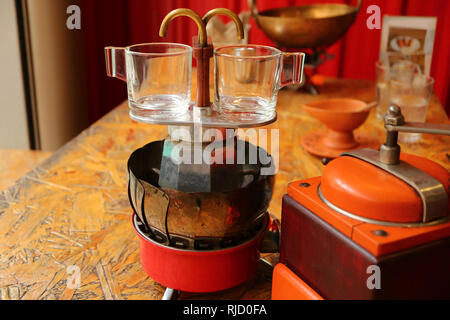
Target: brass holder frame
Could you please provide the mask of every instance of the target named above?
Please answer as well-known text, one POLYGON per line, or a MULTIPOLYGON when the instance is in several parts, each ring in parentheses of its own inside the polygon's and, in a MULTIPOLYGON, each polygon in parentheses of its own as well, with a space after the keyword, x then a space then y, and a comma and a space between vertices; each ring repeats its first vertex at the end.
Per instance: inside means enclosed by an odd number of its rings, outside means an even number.
POLYGON ((194 10, 184 8, 172 10, 164 19, 160 27, 159 36, 164 37, 168 28, 169 23, 177 17, 186 16, 192 19, 196 24, 198 28, 198 37, 194 37, 193 44, 193 55, 197 62, 197 100, 195 105, 190 106, 188 113, 182 116, 172 117, 168 117, 164 119, 152 119, 132 118, 136 121, 145 123, 175 126, 198 126, 214 128, 247 128, 265 126, 277 120, 276 113, 273 118, 268 120, 260 121, 234 122, 224 117, 212 109, 210 100, 209 81, 209 61, 213 56, 213 46, 208 41, 206 26, 212 17, 216 15, 225 15, 232 19, 236 27, 238 39, 244 39, 244 29, 241 21, 237 15, 231 10, 224 8, 218 8, 210 10, 202 19, 194 10))

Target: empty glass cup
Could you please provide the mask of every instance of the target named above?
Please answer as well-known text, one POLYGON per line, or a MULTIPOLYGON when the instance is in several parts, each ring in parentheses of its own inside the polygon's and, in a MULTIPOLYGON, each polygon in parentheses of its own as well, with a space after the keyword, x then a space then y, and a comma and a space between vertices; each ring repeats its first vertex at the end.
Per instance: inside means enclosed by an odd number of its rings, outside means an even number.
POLYGON ((385 64, 380 61, 376 62, 376 90, 377 112, 378 118, 383 119, 387 112, 390 100, 389 94, 391 81, 406 83, 411 83, 416 76, 417 75, 422 75, 420 66, 409 60, 402 60, 400 59, 390 66, 385 64))
POLYGON ((278 91, 284 86, 292 84, 300 84, 302 80, 304 53, 285 53, 272 47, 257 45, 238 45, 216 48, 214 53, 215 71, 215 85, 214 108, 223 115, 231 120, 241 122, 263 121, 272 119, 275 115, 278 91))
POLYGON ((141 121, 156 119, 172 118, 186 113, 189 107, 191 92, 192 48, 186 45, 171 43, 146 43, 123 48, 113 47, 105 48, 108 77, 115 77, 127 82, 130 113, 131 118, 141 121))

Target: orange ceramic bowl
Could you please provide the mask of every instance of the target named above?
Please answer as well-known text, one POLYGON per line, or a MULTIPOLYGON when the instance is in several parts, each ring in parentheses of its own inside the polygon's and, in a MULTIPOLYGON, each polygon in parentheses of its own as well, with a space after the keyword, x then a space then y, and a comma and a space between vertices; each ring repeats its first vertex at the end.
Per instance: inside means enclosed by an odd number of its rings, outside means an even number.
POLYGON ((362 125, 368 117, 370 110, 365 102, 359 100, 347 98, 331 98, 333 99, 328 99, 309 102, 303 105, 303 109, 309 114, 327 126, 331 130, 342 132, 350 132, 362 125))

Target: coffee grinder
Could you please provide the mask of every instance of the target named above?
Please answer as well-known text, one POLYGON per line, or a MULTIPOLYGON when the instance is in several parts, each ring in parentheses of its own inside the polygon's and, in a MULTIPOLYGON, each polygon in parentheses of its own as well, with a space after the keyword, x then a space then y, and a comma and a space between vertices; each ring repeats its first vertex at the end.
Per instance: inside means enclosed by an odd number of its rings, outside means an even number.
POLYGON ((450 135, 450 125, 405 122, 399 107, 392 105, 385 117, 386 141, 379 150, 363 149, 345 153, 327 164, 321 177, 292 182, 283 198, 281 230, 280 262, 275 268, 273 278, 272 299, 450 299, 450 235, 449 194, 450 174, 445 168, 426 158, 400 152, 400 147, 397 143, 398 132, 411 132, 450 135))

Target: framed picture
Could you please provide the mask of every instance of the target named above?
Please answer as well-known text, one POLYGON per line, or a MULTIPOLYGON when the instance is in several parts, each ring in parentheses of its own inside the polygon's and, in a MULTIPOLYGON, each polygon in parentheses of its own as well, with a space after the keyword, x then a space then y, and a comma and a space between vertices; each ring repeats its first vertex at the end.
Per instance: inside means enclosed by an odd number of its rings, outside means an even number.
POLYGON ((380 60, 383 64, 391 66, 401 59, 406 59, 418 64, 423 74, 430 75, 431 64, 437 20, 437 17, 423 17, 401 16, 394 16, 384 15, 383 21, 380 50, 380 60))

